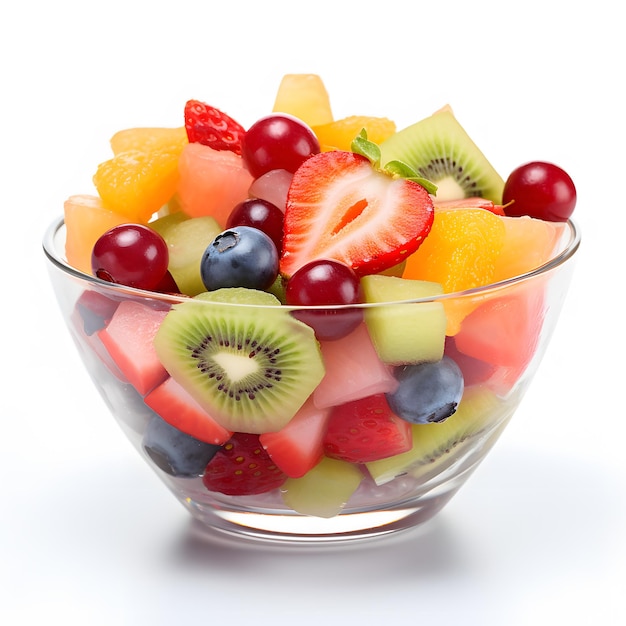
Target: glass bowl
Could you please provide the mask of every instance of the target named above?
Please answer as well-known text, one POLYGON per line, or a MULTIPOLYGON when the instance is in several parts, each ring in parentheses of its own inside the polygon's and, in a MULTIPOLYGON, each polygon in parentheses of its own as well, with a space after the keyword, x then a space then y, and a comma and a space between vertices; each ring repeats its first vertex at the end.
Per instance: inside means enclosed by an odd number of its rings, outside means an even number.
POLYGON ((65 227, 61 218, 49 226, 43 241, 49 275, 63 318, 93 382, 126 436, 178 501, 203 525, 241 537, 304 542, 339 541, 377 536, 409 529, 432 518, 459 490, 492 447, 518 407, 548 345, 568 288, 581 235, 570 220, 565 227, 557 250, 548 262, 528 273, 485 287, 447 295, 432 295, 407 301, 308 309, 241 302, 223 303, 149 292, 108 283, 71 268, 64 257, 65 227), (263 352, 264 382, 221 388, 213 357, 244 367, 239 378, 247 382, 246 358, 223 348, 229 339, 216 340, 222 347, 211 353, 208 324, 255 328, 242 331, 235 342, 256 354, 263 352), (329 323, 347 328, 342 338, 318 340, 311 327, 329 323), (279 392, 260 409, 266 389, 279 392), (184 335, 200 319, 200 336, 184 335), (248 337, 263 328, 259 341, 248 337))

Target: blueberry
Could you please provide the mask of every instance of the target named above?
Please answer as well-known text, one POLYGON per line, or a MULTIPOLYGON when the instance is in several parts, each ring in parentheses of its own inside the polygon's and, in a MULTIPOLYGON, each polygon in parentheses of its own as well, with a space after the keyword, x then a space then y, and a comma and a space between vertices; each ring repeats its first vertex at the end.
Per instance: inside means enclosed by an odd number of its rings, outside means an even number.
POLYGON ((203 255, 200 268, 202 280, 207 290, 211 291, 227 287, 245 287, 253 289, 265 290, 275 281, 278 274, 279 260, 277 249, 271 238, 259 229, 247 226, 238 226, 223 231, 209 245, 203 255))
POLYGON ((221 446, 206 443, 182 432, 165 421, 159 415, 155 415, 148 424, 144 435, 142 444, 145 451, 154 463, 162 470, 171 476, 188 478, 202 475, 206 466, 221 446))
POLYGON ((400 384, 395 392, 387 394, 387 399, 390 407, 395 414, 407 421, 417 424, 424 424, 443 421, 455 412, 463 394, 464 382, 462 373, 456 362, 446 355, 439 361, 407 365, 396 368, 394 375, 400 384))

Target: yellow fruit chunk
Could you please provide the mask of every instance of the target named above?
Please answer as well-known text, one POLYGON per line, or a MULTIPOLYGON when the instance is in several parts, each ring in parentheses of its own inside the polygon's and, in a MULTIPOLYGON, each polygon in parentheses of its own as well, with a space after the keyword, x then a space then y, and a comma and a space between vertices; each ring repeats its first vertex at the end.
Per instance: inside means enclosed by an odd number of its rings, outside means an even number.
POLYGON ((366 130, 368 139, 378 145, 395 133, 396 129, 395 123, 387 118, 355 115, 321 125, 317 125, 312 127, 320 143, 322 151, 337 150, 350 151, 352 142, 362 129, 366 130))
POLYGON ((544 221, 526 216, 518 217, 506 217, 501 217, 505 228, 505 238, 501 253, 497 258, 494 276, 495 281, 504 280, 534 270, 548 261, 557 249, 558 243, 566 227, 565 223, 544 221))
MULTIPOLYGON (((431 230, 418 250, 408 258, 403 277, 441 283, 445 293, 462 291, 490 284, 494 279, 497 259, 503 247, 505 238, 505 227, 501 217, 483 209, 455 209, 436 212, 431 230)), ((473 297, 465 297, 444 302, 448 323, 446 330, 447 335, 456 334, 464 317, 479 304, 473 297)))
POLYGON ((113 151, 114 155, 131 150, 138 150, 144 152, 154 150, 168 149, 181 150, 188 142, 187 134, 185 127, 170 128, 152 127, 138 127, 121 130, 114 134, 110 140, 110 144, 113 151))
POLYGON ((68 263, 73 267, 87 274, 91 274, 91 255, 93 247, 97 240, 103 233, 117 225, 127 221, 124 217, 105 208, 99 197, 90 195, 75 195, 68 198, 64 204, 64 213, 66 229, 66 239, 65 250, 68 263))
POLYGON ((94 176, 93 181, 105 207, 123 216, 129 221, 146 223, 155 212, 168 202, 175 192, 178 181, 178 162, 181 150, 173 145, 149 151, 144 151, 133 149, 118 153, 111 159, 100 164, 94 176))
POLYGON ((285 74, 282 79, 274 103, 273 112, 277 112, 290 114, 300 119, 310 126, 325 124, 332 122, 333 118, 328 93, 322 80, 317 74, 285 74))
POLYGON ((432 281, 442 284, 445 293, 464 290, 488 284, 492 282, 495 271, 496 260, 503 246, 505 235, 505 227, 500 217, 484 209, 456 209, 447 211, 437 211, 430 232, 418 250, 408 258, 403 277, 432 281))

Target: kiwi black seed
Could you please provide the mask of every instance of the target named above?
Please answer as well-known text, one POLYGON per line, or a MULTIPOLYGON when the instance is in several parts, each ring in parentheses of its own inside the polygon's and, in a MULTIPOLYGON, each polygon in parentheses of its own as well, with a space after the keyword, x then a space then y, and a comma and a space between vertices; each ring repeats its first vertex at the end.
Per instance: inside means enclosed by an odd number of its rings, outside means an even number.
POLYGON ((175 305, 163 321, 155 337, 154 346, 160 360, 173 378, 223 427, 234 432, 261 433, 279 430, 288 423, 322 379, 324 370, 318 343, 312 329, 292 317, 271 294, 249 289, 229 288, 201 294, 187 302, 175 305))
POLYGON ((436 198, 443 201, 474 197, 484 198, 501 205, 504 181, 457 120, 450 109, 445 108, 430 116, 394 134, 381 144, 381 162, 385 164, 393 160, 399 160, 409 165, 422 176, 433 182, 438 187, 436 198))

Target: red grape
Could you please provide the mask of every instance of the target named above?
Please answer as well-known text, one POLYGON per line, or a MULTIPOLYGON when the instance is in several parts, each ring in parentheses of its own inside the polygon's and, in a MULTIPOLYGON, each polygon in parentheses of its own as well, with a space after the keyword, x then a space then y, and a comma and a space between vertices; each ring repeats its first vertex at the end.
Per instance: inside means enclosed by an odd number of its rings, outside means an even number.
POLYGON ((137 224, 122 224, 111 229, 102 235, 95 244, 92 253, 92 270, 94 275, 110 282, 147 290, 155 290, 164 279, 168 269, 169 257, 167 245, 161 236, 153 230, 146 226, 137 224))
MULTIPOLYGON (((362 301, 362 294, 359 277, 350 267, 333 260, 315 260, 303 266, 292 275, 286 284, 285 297, 287 305, 319 306, 324 305, 343 305, 356 304, 362 301)), ((362 319, 362 312, 356 308, 338 309, 329 308, 324 310, 316 311, 311 310, 295 311, 294 316, 311 326, 320 340, 332 340, 341 338, 356 328, 362 319)))
POLYGON ((557 222, 566 221, 570 217, 574 210, 577 198, 575 186, 570 176, 561 168, 551 163, 537 161, 528 163, 517 168, 510 174, 505 184, 503 192, 503 203, 506 216, 528 216, 549 221, 557 222))
POLYGON ((293 173, 306 159, 320 151, 319 141, 310 127, 300 120, 290 115, 275 113, 260 119, 249 128, 242 139, 242 156, 246 166, 254 178, 258 178, 264 174, 272 170, 282 169, 293 173))
POLYGON ((279 254, 279 256, 282 248, 284 213, 273 204, 265 200, 256 198, 250 198, 240 203, 234 207, 227 220, 226 227, 228 229, 238 226, 250 226, 258 229, 262 231, 271 238, 274 243, 279 254))

